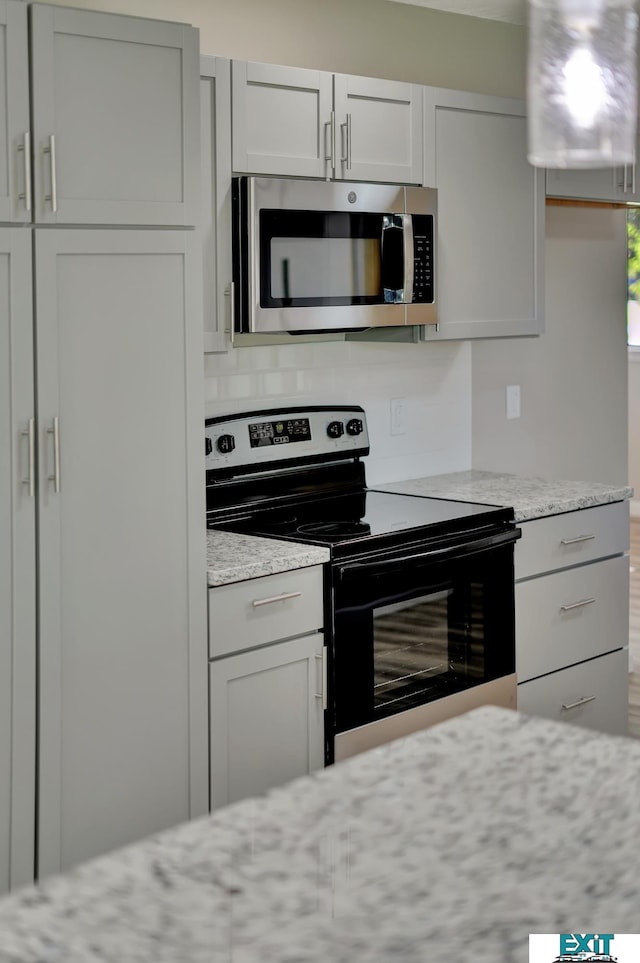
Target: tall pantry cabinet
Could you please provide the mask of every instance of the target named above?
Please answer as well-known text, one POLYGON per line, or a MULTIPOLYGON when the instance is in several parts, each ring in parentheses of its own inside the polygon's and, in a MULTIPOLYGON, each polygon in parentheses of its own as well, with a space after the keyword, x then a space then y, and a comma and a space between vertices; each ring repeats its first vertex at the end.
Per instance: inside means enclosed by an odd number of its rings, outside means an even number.
POLYGON ((40 877, 208 810, 205 582, 202 426, 202 341, 199 255, 193 229, 198 212, 198 31, 185 25, 9 0, 0 1, 3 35, 0 101, 8 143, 0 142, 0 282, 0 438, 4 439, 0 467, 0 600, 0 702, 0 889, 30 879, 34 870, 33 829, 36 825, 35 873, 40 877), (31 55, 29 92, 27 38, 29 29, 31 55))

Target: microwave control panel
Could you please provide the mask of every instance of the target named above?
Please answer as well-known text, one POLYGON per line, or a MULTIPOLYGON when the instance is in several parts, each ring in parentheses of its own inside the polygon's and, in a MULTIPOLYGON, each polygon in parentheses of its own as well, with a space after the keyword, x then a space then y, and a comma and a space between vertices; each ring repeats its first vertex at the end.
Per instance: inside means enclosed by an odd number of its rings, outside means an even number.
POLYGON ((411 303, 433 303, 434 299, 433 232, 434 219, 432 215, 417 215, 412 215, 413 235, 413 289, 411 303))

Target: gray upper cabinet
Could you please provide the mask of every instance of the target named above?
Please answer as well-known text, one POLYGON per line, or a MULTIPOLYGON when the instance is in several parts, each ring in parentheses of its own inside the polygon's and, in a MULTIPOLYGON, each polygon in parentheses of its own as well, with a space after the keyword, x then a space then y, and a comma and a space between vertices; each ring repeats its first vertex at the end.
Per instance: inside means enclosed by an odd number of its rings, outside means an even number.
POLYGON ((36 628, 34 392, 32 355, 31 256, 31 233, 17 227, 0 229, 0 893, 33 880, 34 857, 36 680, 36 628))
POLYGON ((423 184, 422 90, 420 86, 399 82, 347 75, 334 75, 334 102, 335 122, 339 131, 336 136, 335 177, 349 180, 415 184, 423 184))
POLYGON ((544 209, 544 172, 529 165, 527 158, 527 129, 524 102, 434 88, 425 88, 425 182, 438 188, 438 220, 436 296, 439 325, 421 328, 426 340, 528 335, 540 334, 543 329, 544 209))
POLYGON ((14 0, 0 0, 0 222, 22 222, 31 220, 29 139, 30 135, 29 112, 27 13, 27 6, 14 0))
POLYGON ((324 177, 358 181, 363 180, 404 183, 422 183, 422 88, 412 84, 259 63, 232 62, 233 169, 238 173, 245 173, 302 177, 324 177))
POLYGON ((231 315, 230 285, 232 278, 231 253, 231 143, 230 62, 223 58, 203 56, 200 60, 200 108, 201 178, 200 204, 197 228, 202 254, 204 351, 213 352, 227 351, 230 343, 231 315))
POLYGON ((76 224, 121 224, 183 226, 196 224, 198 181, 198 31, 184 25, 40 4, 31 5, 33 152, 35 222, 41 223, 76 224))
MULTIPOLYGON (((611 201, 618 203, 640 203, 640 180, 637 161, 633 164, 612 168, 573 170, 546 169, 546 196, 577 199, 611 201)), ((636 158, 640 156, 640 136, 636 148, 636 158)))
POLYGON ((232 122, 233 126, 232 159, 233 169, 239 173, 312 177, 329 176, 330 124, 332 105, 332 75, 321 71, 257 63, 233 61, 232 66, 232 122))
POLYGON ((202 425, 202 356, 199 263, 195 231, 39 230, 36 237, 36 282, 39 490, 39 641, 40 677, 38 831, 40 877, 208 811, 206 635, 206 593, 202 425))

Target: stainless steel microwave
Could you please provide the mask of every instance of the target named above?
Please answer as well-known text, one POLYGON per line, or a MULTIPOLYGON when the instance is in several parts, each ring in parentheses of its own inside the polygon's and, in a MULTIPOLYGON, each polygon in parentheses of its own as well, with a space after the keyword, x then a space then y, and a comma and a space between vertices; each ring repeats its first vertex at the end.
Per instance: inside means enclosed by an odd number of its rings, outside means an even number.
POLYGON ((233 189, 234 327, 237 332, 263 333, 274 332, 304 333, 437 323, 435 282, 437 193, 434 189, 391 185, 295 180, 282 178, 241 176, 233 179, 233 189))

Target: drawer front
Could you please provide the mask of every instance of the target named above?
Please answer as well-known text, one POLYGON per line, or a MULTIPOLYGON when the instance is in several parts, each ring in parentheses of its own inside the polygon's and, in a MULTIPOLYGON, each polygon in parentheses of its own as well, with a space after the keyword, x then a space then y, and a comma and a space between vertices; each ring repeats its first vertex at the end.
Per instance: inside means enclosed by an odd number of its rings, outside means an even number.
POLYGON ((528 714, 563 721, 612 734, 626 735, 628 722, 628 651, 623 649, 518 686, 518 710, 528 714))
POLYGON ((629 502, 623 501, 521 523, 522 537, 515 545, 515 576, 517 580, 627 551, 629 547, 629 502))
POLYGON ((313 566, 209 589, 209 657, 211 658, 322 630, 323 624, 323 566, 313 566))
POLYGON ((516 672, 522 682, 628 645, 629 592, 629 560, 626 555, 518 583, 515 588, 516 608, 516 672))

